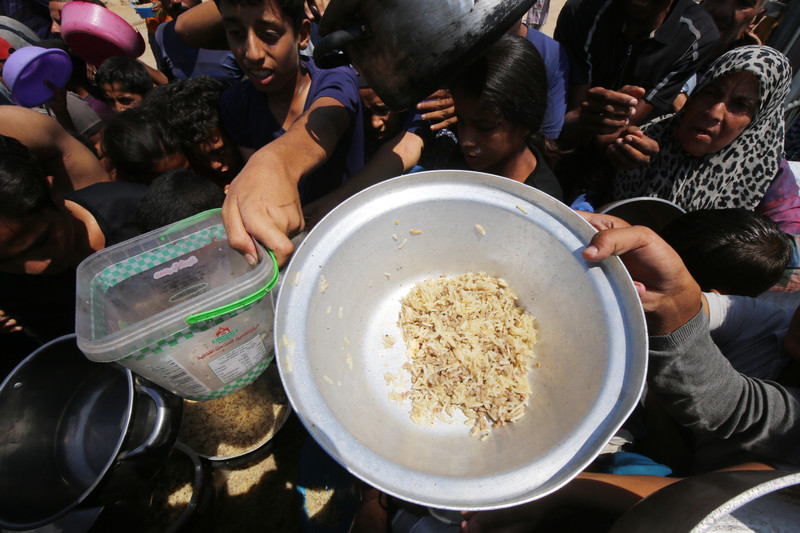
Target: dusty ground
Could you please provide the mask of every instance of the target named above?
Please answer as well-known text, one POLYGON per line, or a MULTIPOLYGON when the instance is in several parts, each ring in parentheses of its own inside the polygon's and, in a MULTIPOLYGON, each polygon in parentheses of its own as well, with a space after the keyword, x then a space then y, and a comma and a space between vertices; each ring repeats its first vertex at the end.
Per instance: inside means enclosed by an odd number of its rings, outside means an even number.
POLYGON ((149 66, 156 69, 156 63, 148 41, 147 29, 144 21, 130 5, 130 0, 104 0, 107 7, 122 17, 138 31, 142 34, 146 44, 146 49, 143 55, 139 58, 149 66))

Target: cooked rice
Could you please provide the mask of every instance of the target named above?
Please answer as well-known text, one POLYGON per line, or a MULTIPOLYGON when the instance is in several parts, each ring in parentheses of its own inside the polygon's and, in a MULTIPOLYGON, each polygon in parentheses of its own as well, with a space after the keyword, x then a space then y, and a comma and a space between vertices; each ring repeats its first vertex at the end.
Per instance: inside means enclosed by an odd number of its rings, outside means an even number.
POLYGON ((179 433, 179 439, 199 454, 214 457, 232 457, 249 451, 269 440, 280 427, 289 408, 289 403, 281 384, 276 365, 270 365, 265 372, 249 385, 227 396, 204 402, 184 401, 183 421, 179 433))
POLYGON ((468 273, 454 278, 442 276, 418 283, 402 301, 399 323, 406 343, 409 362, 403 367, 411 373, 411 419, 417 423, 431 425, 445 414, 452 415, 455 409, 462 411, 472 426, 471 435, 486 438, 489 430, 520 419, 524 415, 528 397, 531 392, 527 377, 533 355, 533 346, 536 340, 535 319, 516 303, 516 297, 503 280, 482 273, 468 273))

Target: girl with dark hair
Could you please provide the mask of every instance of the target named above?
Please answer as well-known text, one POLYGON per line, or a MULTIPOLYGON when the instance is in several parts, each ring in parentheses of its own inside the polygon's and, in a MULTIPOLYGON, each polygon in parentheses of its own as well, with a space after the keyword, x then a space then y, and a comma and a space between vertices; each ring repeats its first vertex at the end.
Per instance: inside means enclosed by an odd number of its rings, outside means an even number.
POLYGON ((532 186, 558 199, 563 200, 562 188, 547 162, 553 151, 549 148, 541 130, 547 103, 547 80, 543 60, 534 45, 525 39, 515 35, 505 35, 495 43, 478 59, 460 72, 450 85, 458 121, 458 133, 461 150, 468 165, 474 170, 497 174, 532 186))

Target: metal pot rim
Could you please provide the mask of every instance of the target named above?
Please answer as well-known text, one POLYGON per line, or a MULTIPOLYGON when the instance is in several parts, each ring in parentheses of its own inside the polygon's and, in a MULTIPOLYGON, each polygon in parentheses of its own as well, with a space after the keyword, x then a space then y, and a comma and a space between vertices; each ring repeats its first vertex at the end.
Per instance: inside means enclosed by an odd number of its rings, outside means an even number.
MULTIPOLYGON (((7 528, 28 529, 34 529, 50 523, 62 517, 83 503, 104 479, 112 468, 124 446, 133 415, 134 388, 133 375, 130 370, 115 364, 114 371, 120 371, 124 372, 127 385, 127 403, 124 420, 120 427, 120 434, 113 451, 102 470, 92 484, 77 498, 70 504, 48 517, 31 523, 7 523, 0 519, 0 524, 7 528)), ((38 348, 19 363, 3 381, 0 385, 0 392, 11 386, 14 376, 42 353, 59 344, 71 341, 76 343, 76 335, 73 333, 56 338, 38 348)), ((87 363, 92 364, 87 358, 87 363)))

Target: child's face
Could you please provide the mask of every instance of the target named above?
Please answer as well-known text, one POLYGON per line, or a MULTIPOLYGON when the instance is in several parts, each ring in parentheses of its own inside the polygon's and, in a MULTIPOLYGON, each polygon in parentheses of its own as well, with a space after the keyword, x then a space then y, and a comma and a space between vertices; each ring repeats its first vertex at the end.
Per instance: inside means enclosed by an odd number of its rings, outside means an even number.
POLYGON ((512 159, 521 155, 527 148, 526 139, 527 131, 523 128, 499 117, 495 114, 480 107, 478 99, 474 97, 460 94, 454 92, 453 97, 457 117, 459 144, 466 161, 471 168, 478 171, 484 171, 496 173, 512 159))
POLYGON ((135 107, 143 100, 143 96, 139 94, 131 92, 126 88, 122 86, 119 82, 114 82, 111 84, 103 84, 102 89, 106 96, 107 102, 118 112, 135 107))
POLYGON ((0 220, 0 271, 15 274, 55 274, 63 271, 71 265, 75 243, 75 238, 71 217, 65 207, 52 206, 38 211, 34 214, 24 217, 20 220, 0 220))
POLYGON ((220 2, 219 8, 222 15, 229 46, 239 65, 253 84, 259 91, 267 93, 278 93, 296 80, 299 67, 299 49, 303 49, 307 46, 310 35, 310 21, 304 20, 298 33, 293 30, 291 22, 271 0, 266 0, 262 5, 237 5, 224 1, 220 2))
POLYGON ((55 35, 61 35, 61 12, 65 4, 69 2, 65 1, 61 1, 51 0, 49 3, 49 9, 51 20, 51 26, 50 31, 55 35))
POLYGON ((232 181, 243 165, 242 157, 236 146, 229 137, 216 128, 213 128, 207 141, 199 145, 197 149, 197 157, 193 158, 193 163, 197 171, 205 175, 211 174, 216 182, 223 182, 228 183, 232 181))
POLYGON ((384 141, 399 132, 400 125, 400 114, 391 110, 378 96, 372 88, 360 88, 359 92, 367 116, 370 122, 371 130, 372 135, 379 141, 384 141))

